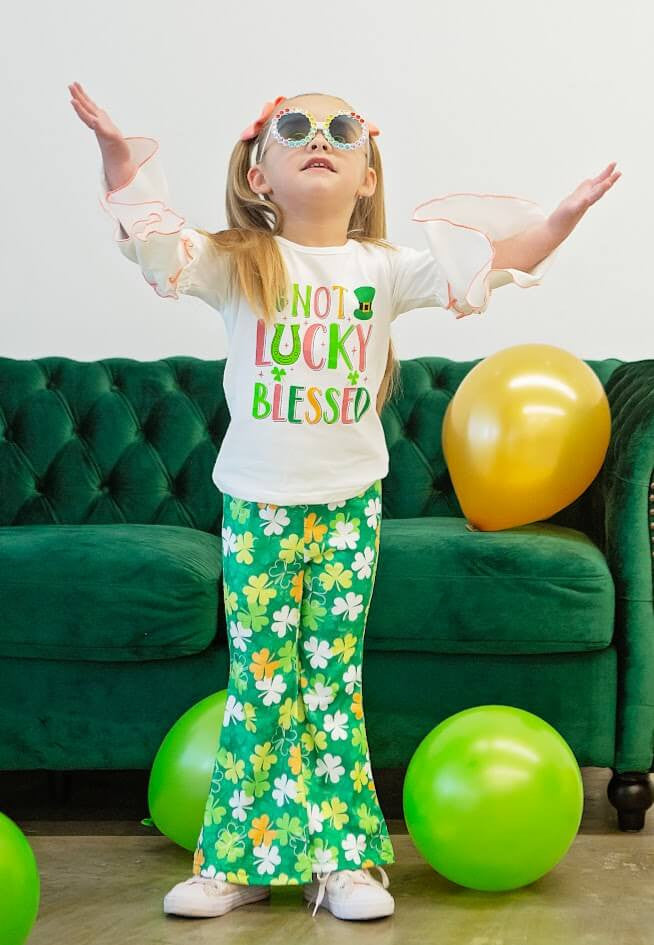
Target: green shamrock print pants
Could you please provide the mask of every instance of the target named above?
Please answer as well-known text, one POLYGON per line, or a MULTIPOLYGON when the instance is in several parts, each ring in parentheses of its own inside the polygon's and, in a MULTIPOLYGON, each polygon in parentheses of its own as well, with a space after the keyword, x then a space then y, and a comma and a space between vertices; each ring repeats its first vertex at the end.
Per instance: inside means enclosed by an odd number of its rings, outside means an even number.
POLYGON ((230 659, 226 704, 202 826, 193 859, 193 873, 243 884, 298 884, 312 881, 312 872, 362 868, 395 862, 394 852, 373 781, 362 702, 362 664, 364 633, 376 573, 381 524, 381 479, 350 499, 319 504, 278 505, 244 500, 224 494, 222 529, 224 595, 230 659))

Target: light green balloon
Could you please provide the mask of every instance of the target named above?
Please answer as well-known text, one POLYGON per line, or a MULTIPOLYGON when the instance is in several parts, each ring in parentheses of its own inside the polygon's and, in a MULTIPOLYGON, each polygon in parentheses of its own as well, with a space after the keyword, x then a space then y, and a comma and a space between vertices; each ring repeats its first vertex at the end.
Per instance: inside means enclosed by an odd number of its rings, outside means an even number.
POLYGON ((148 804, 152 820, 162 833, 187 850, 194 851, 203 825, 204 810, 209 792, 225 709, 227 689, 212 694, 191 707, 175 722, 166 735, 153 761, 148 784, 148 804))
POLYGON ((583 784, 580 769, 569 745, 554 728, 538 716, 513 706, 488 705, 469 708, 444 720, 423 738, 410 759, 403 786, 403 809, 408 831, 419 853, 444 877, 462 886, 483 891, 502 891, 518 888, 541 878, 563 858, 577 834, 583 811, 583 784))
POLYGON ((12 820, 0 812, 0 944, 5 945, 22 945, 26 942, 31 929, 37 915, 40 899, 40 878, 36 861, 32 848, 24 834, 12 820))

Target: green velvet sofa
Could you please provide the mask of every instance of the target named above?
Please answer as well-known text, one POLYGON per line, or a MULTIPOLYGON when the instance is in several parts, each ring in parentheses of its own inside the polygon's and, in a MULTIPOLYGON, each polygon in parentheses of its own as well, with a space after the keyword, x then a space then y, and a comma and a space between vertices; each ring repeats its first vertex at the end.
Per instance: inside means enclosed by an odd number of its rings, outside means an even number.
MULTIPOLYGON (((189 706, 227 685, 229 663, 221 580, 221 495, 210 478, 213 462, 230 419, 221 384, 226 361, 179 356, 148 362, 116 357, 89 363, 54 356, 30 360, 0 359, 0 770, 148 769, 167 730, 189 706)), ((608 794, 622 830, 641 830, 652 799, 650 778, 654 749, 654 619, 652 599, 654 515, 654 361, 587 360, 605 387, 612 413, 612 438, 603 467, 583 496, 548 520, 496 532, 468 531, 440 447, 444 408, 475 363, 430 356, 401 361, 401 387, 382 414, 391 467, 384 481, 380 561, 365 633, 364 703, 373 767, 404 769, 422 737, 443 719, 469 706, 488 704, 516 705, 543 717, 568 741, 580 765, 612 768, 608 794)))

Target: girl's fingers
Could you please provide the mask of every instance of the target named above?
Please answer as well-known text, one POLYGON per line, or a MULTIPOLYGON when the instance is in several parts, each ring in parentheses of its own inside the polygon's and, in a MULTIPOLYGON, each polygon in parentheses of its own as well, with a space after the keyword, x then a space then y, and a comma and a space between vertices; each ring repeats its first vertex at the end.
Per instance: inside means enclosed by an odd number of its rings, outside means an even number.
POLYGON ((93 117, 83 105, 79 102, 73 102, 73 105, 80 115, 84 117, 89 119, 93 117))
POLYGON ((79 83, 75 82, 73 86, 74 91, 80 101, 82 101, 89 110, 97 112, 99 110, 97 105, 93 101, 85 92, 79 83))
POLYGON ((73 106, 77 112, 80 118, 91 128, 95 122, 95 117, 87 112, 78 102, 72 102, 73 106))
POLYGON ((611 175, 603 184, 603 192, 609 189, 621 175, 620 171, 615 173, 611 175))
POLYGON ((81 90, 79 90, 79 100, 90 110, 97 111, 97 108, 90 98, 81 90))
POLYGON ((614 161, 609 164, 598 176, 593 179, 594 184, 599 182, 609 175, 616 166, 616 162, 614 161))
POLYGON ((87 110, 80 102, 73 102, 73 105, 82 121, 87 124, 88 127, 95 131, 96 131, 99 125, 99 120, 96 114, 87 110))
POLYGON ((617 172, 604 181, 597 184, 594 189, 591 202, 594 203, 610 189, 618 178, 621 176, 621 172, 617 172))
POLYGON ((74 100, 80 103, 84 101, 84 97, 78 88, 76 83, 72 83, 74 84, 68 86, 71 96, 74 100))
POLYGON ((78 83, 74 82, 68 86, 69 89, 72 95, 79 99, 83 98, 83 93, 78 83))
POLYGON ((80 92, 87 105, 97 110, 99 108, 96 104, 85 92, 80 85, 80 92))

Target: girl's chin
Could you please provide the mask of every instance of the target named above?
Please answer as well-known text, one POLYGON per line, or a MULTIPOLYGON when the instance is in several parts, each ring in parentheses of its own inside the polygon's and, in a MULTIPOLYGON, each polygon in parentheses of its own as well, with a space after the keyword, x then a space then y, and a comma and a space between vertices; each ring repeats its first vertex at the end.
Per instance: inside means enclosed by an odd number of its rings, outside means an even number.
MULTIPOLYGON (((333 188, 337 182, 327 177, 327 174, 318 172, 309 179, 302 178, 302 186, 310 186, 328 188, 333 188)), ((307 172, 306 173, 311 174, 311 172, 307 172)))
POLYGON ((295 191, 293 195, 288 195, 289 201, 293 201, 307 205, 318 204, 326 204, 332 207, 340 203, 346 204, 349 201, 336 191, 331 191, 326 188, 302 188, 298 191, 295 191))

